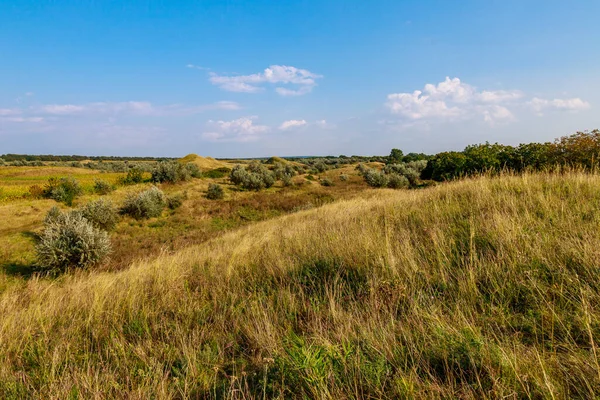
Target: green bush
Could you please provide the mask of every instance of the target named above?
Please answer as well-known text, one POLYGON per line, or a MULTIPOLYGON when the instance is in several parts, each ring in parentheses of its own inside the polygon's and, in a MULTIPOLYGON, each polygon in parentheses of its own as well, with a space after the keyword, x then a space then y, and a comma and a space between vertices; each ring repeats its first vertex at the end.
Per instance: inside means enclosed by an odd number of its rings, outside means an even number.
POLYGON ((113 191, 114 191, 115 187, 111 184, 110 183, 103 180, 97 179, 94 183, 94 192, 100 195, 105 195, 113 191))
POLYGON ((111 201, 103 199, 98 199, 98 200, 90 202, 85 205, 78 210, 82 215, 85 218, 95 227, 107 231, 114 230, 119 218, 118 211, 111 201))
POLYGON ((364 178, 368 185, 374 187, 380 188, 382 187, 386 187, 388 183, 388 179, 387 175, 380 171, 373 169, 368 169, 364 174, 364 178))
POLYGON ((210 183, 208 187, 207 193, 206 196, 207 198, 212 200, 223 199, 224 197, 224 192, 223 188, 219 185, 218 184, 210 183))
POLYGON ((71 177, 53 178, 55 177, 49 179, 47 184, 45 186, 43 192, 44 197, 53 199, 71 206, 75 198, 82 194, 82 189, 78 181, 71 177))
POLYGON ((349 177, 347 174, 341 174, 339 177, 340 181, 348 181, 349 177))
POLYGON ((396 173, 392 173, 387 175, 388 179, 388 184, 386 185, 390 188, 396 189, 405 188, 409 187, 410 184, 408 179, 404 176, 396 173))
POLYGON ((174 210, 180 207, 187 198, 187 194, 185 193, 178 193, 172 195, 166 196, 166 205, 169 209, 174 210))
POLYGON ((128 185, 142 183, 143 181, 143 170, 137 167, 132 167, 134 168, 129 169, 125 178, 124 179, 123 183, 128 185))
POLYGON ((152 181, 156 183, 176 183, 182 181, 187 181, 193 177, 200 177, 201 174, 200 170, 196 164, 192 163, 183 164, 175 161, 165 161, 158 163, 152 172, 152 181))
POLYGON ((274 184, 275 180, 274 174, 263 165, 258 162, 254 161, 246 168, 240 165, 236 165, 232 170, 230 174, 230 179, 233 184, 238 185, 249 190, 258 190, 271 187, 274 184))
POLYGON ((138 193, 130 193, 125 200, 120 210, 122 214, 128 215, 136 219, 142 219, 156 217, 160 216, 166 204, 165 194, 158 188, 153 186, 149 189, 138 193))
POLYGON ((46 217, 44 230, 36 247, 37 256, 41 269, 63 271, 69 268, 84 268, 99 263, 111 252, 111 244, 107 233, 95 227, 79 212, 62 213, 55 206, 46 217))
POLYGON ((320 184, 323 186, 327 187, 334 186, 334 184, 332 180, 328 178, 324 178, 320 180, 320 184))

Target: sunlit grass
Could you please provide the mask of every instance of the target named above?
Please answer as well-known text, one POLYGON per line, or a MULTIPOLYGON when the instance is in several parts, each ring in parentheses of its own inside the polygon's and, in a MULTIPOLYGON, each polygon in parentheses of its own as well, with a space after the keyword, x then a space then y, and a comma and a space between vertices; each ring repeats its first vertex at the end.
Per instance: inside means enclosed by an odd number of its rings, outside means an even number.
POLYGON ((600 176, 576 173, 559 175, 543 174, 473 179, 415 191, 370 190, 353 199, 245 226, 180 252, 136 263, 121 272, 83 272, 59 277, 0 282, 0 397, 83 398, 544 398, 597 398, 600 394, 600 369, 597 356, 600 337, 600 176))
POLYGON ((18 200, 30 197, 30 186, 37 185, 42 187, 47 183, 50 178, 58 178, 66 176, 70 176, 78 180, 85 192, 91 193, 96 179, 101 179, 113 184, 117 182, 119 177, 125 176, 123 173, 102 173, 98 171, 80 168, 62 167, 0 167, 0 203, 18 200))

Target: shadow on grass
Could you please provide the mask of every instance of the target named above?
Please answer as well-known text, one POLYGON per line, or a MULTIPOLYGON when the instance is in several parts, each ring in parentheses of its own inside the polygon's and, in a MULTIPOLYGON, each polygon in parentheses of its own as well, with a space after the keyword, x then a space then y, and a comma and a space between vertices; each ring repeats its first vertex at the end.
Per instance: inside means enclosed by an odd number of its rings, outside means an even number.
MULTIPOLYGON (((0 264, 0 270, 7 275, 18 276, 27 279, 31 278, 35 274, 41 272, 38 266, 32 263, 27 263, 19 261, 8 261, 0 264)), ((39 242, 39 234, 35 232, 31 231, 24 231, 20 233, 20 234, 35 243, 39 242)))
POLYGON ((9 263, 0 264, 0 270, 6 274, 13 276, 18 276, 27 279, 31 278, 35 274, 40 272, 39 267, 35 265, 17 262, 7 262, 9 263))

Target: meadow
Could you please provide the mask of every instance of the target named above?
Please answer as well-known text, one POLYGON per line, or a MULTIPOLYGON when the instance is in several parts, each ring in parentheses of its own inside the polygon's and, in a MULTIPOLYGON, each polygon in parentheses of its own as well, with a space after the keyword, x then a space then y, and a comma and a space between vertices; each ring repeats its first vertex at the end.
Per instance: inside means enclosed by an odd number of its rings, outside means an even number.
MULTIPOLYGON (((326 172, 334 179, 343 172, 353 177, 328 188, 299 176, 306 183, 290 188, 276 186, 261 192, 228 190, 227 198, 212 203, 202 197, 208 178, 175 185, 161 185, 165 191, 188 191, 188 198, 181 208, 145 222, 124 219, 112 235, 113 242, 118 242, 112 261, 98 269, 75 271, 55 277, 27 273, 27 262, 16 264, 16 254, 31 252, 31 235, 22 231, 35 232, 52 200, 22 200, 2 205, 3 241, 18 231, 25 241, 4 255, 4 272, 0 281, 0 397, 9 398, 593 398, 600 396, 599 340, 600 176, 579 172, 489 176, 463 180, 418 190, 368 189, 353 167, 326 172)), ((132 187, 123 187, 109 195, 116 201, 132 187)))

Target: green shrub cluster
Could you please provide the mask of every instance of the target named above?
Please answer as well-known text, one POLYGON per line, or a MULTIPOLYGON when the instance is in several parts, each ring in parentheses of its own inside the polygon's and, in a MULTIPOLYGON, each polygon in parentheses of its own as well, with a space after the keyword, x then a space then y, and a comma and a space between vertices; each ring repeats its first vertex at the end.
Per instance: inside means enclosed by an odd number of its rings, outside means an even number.
POLYGON ((152 181, 156 183, 176 183, 182 181, 187 181, 194 177, 201 177, 201 172, 198 166, 193 163, 188 163, 184 164, 174 161, 165 161, 158 163, 152 172, 152 181))
POLYGON ((132 185, 142 183, 144 179, 143 178, 144 170, 136 166, 134 166, 127 171, 127 175, 119 179, 119 183, 123 185, 132 185))
POLYGON ((234 184, 240 186, 245 189, 252 190, 259 190, 271 187, 275 182, 275 177, 273 173, 260 162, 254 161, 245 168, 241 165, 236 165, 232 170, 230 174, 230 181, 234 184))
POLYGON ((138 193, 130 193, 126 198, 120 210, 121 214, 128 215, 136 219, 142 219, 156 217, 160 216, 166 205, 166 199, 164 194, 161 190, 154 186, 149 189, 138 193))
POLYGON ((600 130, 596 129, 590 132, 578 132, 573 135, 562 137, 551 143, 534 143, 522 144, 516 147, 489 143, 468 146, 461 152, 443 152, 434 156, 429 160, 426 168, 422 171, 421 178, 442 181, 488 172, 496 173, 502 170, 508 170, 518 172, 529 170, 534 171, 564 167, 573 167, 591 170, 598 167, 600 156, 600 130))
POLYGON ((396 189, 398 189, 418 186, 421 170, 425 167, 425 163, 420 161, 396 164, 387 164, 382 171, 366 167, 362 164, 357 168, 363 177, 366 183, 370 186, 379 188, 386 187, 396 189))
POLYGON ((77 180, 71 177, 53 178, 55 177, 49 179, 43 190, 43 195, 44 197, 53 199, 71 206, 75 198, 82 194, 82 188, 77 180))

